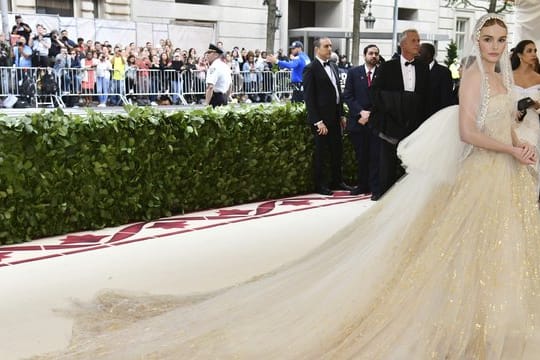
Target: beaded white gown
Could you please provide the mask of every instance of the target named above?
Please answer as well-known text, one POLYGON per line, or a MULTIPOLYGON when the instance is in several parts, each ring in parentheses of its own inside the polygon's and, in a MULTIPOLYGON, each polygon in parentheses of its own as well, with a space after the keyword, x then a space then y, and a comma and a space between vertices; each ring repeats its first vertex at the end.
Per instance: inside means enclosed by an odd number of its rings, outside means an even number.
MULTIPOLYGON (((516 128, 516 135, 523 140, 528 142, 532 145, 536 146, 538 152, 540 149, 540 122, 539 113, 532 109, 527 109, 527 113, 520 124, 516 128)), ((514 84, 514 93, 517 101, 518 100, 529 97, 536 101, 540 101, 540 84, 524 88, 514 84)), ((538 174, 538 162, 533 168, 538 174)))
MULTIPOLYGON (((110 293, 100 294, 95 303, 79 307, 70 313, 78 319, 69 349, 43 356, 52 359, 400 359, 408 360, 437 359, 538 359, 540 351, 540 216, 538 207, 535 178, 510 155, 473 148, 468 157, 461 163, 454 180, 431 186, 432 177, 413 170, 364 215, 307 256, 274 272, 218 292, 197 297, 133 297, 110 293)), ((515 103, 510 95, 496 95, 488 103, 484 131, 500 141, 511 143, 512 112, 515 103)), ((453 118, 457 125, 457 106, 437 114, 428 121, 433 125, 444 116, 453 118)), ((436 163, 438 156, 435 150, 424 155, 436 163)))

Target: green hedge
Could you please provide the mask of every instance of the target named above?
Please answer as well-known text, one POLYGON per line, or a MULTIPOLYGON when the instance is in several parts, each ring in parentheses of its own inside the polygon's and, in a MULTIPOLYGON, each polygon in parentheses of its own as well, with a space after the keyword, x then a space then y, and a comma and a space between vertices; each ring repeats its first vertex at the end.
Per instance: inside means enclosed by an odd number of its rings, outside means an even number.
MULTIPOLYGON (((284 105, 262 105, 253 107, 190 110, 167 114, 148 107, 127 107, 127 114, 107 115, 90 111, 86 116, 68 115, 59 110, 34 114, 15 119, 0 118, 0 244, 8 244, 63 233, 123 224, 139 220, 148 220, 179 213, 311 192, 313 187, 311 173, 312 139, 305 123, 304 106, 284 105)), ((350 180, 354 172, 353 157, 349 142, 345 140, 346 172, 350 180)))

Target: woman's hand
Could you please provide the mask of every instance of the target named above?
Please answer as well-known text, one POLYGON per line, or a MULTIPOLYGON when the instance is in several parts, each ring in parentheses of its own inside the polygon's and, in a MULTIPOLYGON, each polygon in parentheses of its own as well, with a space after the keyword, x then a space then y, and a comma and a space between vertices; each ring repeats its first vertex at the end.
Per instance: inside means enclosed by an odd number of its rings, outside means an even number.
POLYGON ((523 147, 523 148, 527 149, 527 153, 532 153, 531 157, 530 155, 530 160, 534 161, 535 164, 538 160, 538 155, 537 150, 535 146, 526 142, 522 145, 523 147))
POLYGON ((519 111, 519 109, 516 114, 516 120, 519 122, 523 121, 524 118, 527 112, 526 110, 519 111))
POLYGON ((521 163, 527 165, 532 165, 536 164, 537 160, 537 156, 536 149, 531 145, 527 143, 524 143, 517 146, 513 146, 511 154, 521 163))

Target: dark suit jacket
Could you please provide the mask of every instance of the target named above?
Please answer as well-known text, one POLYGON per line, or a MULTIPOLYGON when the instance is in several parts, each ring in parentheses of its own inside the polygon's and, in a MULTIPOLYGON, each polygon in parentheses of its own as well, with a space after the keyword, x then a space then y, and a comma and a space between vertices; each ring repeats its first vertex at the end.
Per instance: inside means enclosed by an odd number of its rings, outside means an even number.
POLYGON ((429 95, 430 88, 429 81, 429 69, 428 65, 418 60, 414 61, 415 71, 415 88, 414 92, 404 91, 403 77, 401 69, 400 57, 388 61, 381 65, 376 78, 372 84, 370 90, 372 94, 373 104, 369 121, 374 129, 388 137, 398 140, 400 140, 409 135, 415 130, 425 121, 428 116, 430 96, 429 95))
POLYGON ((430 71, 430 98, 431 96, 429 116, 445 107, 456 104, 457 100, 453 93, 453 83, 450 70, 446 67, 439 64, 435 61, 434 65, 430 71))
MULTIPOLYGON (((372 103, 369 90, 365 65, 362 65, 351 68, 348 73, 345 88, 343 94, 343 98, 349 109, 349 112, 346 129, 348 131, 356 132, 360 131, 364 126, 358 123, 359 113, 363 110, 371 111, 372 103)), ((372 81, 374 81, 378 73, 378 68, 376 67, 372 76, 372 81)))
POLYGON ((340 97, 339 104, 336 104, 336 91, 330 79, 323 66, 317 58, 304 68, 303 74, 304 96, 307 112, 307 123, 313 125, 321 120, 328 126, 334 126, 339 123, 339 119, 343 114, 343 103, 339 81, 339 76, 337 66, 333 63, 329 63, 336 79, 338 92, 340 97))

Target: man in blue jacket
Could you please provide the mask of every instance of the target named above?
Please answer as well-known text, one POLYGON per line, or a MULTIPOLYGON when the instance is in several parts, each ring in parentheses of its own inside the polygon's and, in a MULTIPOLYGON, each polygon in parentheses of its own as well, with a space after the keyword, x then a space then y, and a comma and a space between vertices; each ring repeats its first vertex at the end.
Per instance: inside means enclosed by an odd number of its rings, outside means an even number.
POLYGON ((379 194, 379 155, 380 141, 378 137, 371 128, 368 122, 372 104, 369 92, 372 83, 378 75, 379 49, 376 45, 370 44, 364 48, 363 52, 365 60, 365 64, 351 68, 348 72, 345 88, 343 95, 345 103, 349 106, 349 114, 346 129, 347 130, 354 149, 357 162, 357 187, 351 191, 350 195, 357 195, 361 194, 372 193, 373 200, 377 200, 377 194, 379 194))
POLYGON ((292 102, 304 102, 303 87, 303 79, 302 79, 304 67, 311 62, 308 56, 303 51, 303 44, 299 41, 294 41, 289 48, 291 49, 292 59, 288 61, 279 60, 274 54, 267 57, 267 62, 277 64, 280 69, 286 68, 287 69, 292 69, 291 80, 291 84, 293 88, 292 102))

